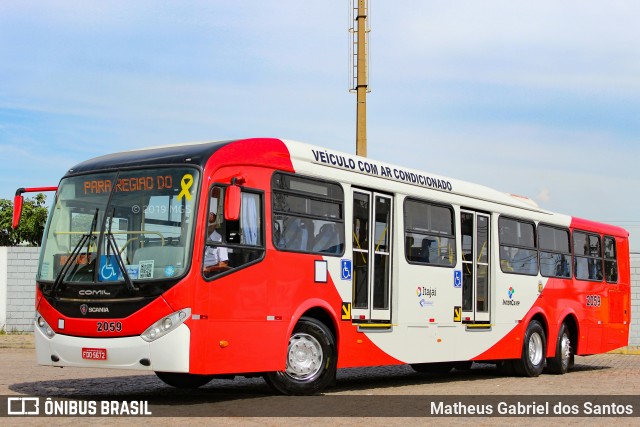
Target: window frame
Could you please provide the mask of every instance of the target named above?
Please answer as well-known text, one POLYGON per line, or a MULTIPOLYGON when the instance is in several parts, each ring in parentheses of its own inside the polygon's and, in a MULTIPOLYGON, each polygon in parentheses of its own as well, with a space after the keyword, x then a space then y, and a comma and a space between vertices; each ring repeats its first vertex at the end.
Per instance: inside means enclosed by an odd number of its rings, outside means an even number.
POLYGON ((573 242, 571 230, 569 228, 547 223, 538 223, 537 231, 538 261, 539 272, 542 277, 565 279, 571 279, 573 276, 573 242), (545 275, 541 267, 541 256, 543 252, 546 253, 557 254, 570 257, 570 269, 569 276, 545 275), (544 227, 562 231, 567 232, 569 251, 567 252, 560 252, 556 250, 549 250, 541 248, 540 239, 540 228, 544 227))
POLYGON ((295 253, 311 254, 315 255, 335 257, 340 257, 344 256, 346 250, 345 211, 346 203, 344 186, 339 182, 313 176, 298 174, 282 171, 275 171, 272 175, 270 180, 271 204, 271 221, 272 237, 271 241, 273 246, 277 251, 295 253), (341 244, 341 249, 339 253, 335 253, 307 250, 303 250, 279 247, 275 239, 276 233, 272 231, 275 229, 276 219, 277 216, 281 216, 313 220, 318 220, 328 222, 333 222, 336 226, 341 227, 337 234, 342 233, 343 240, 341 244), (340 205, 340 217, 336 218, 324 217, 310 214, 294 212, 288 212, 276 210, 274 204, 276 199, 275 194, 277 193, 291 195, 321 202, 334 203, 340 205), (284 189, 274 187, 274 181, 277 176, 288 177, 291 179, 301 178, 303 180, 309 180, 319 184, 323 184, 336 187, 341 193, 341 199, 330 196, 332 195, 324 196, 290 188, 284 189))
POLYGON ((203 220, 205 223, 205 227, 204 243, 201 250, 202 261, 201 262, 200 273, 204 280, 209 282, 256 264, 264 260, 266 253, 265 204, 266 204, 265 192, 263 190, 256 188, 241 186, 241 193, 246 192, 246 193, 257 194, 260 198, 261 205, 259 213, 261 215, 262 223, 260 233, 261 245, 249 245, 237 243, 231 243, 227 241, 226 222, 225 223, 224 233, 220 233, 222 237, 222 241, 217 245, 210 244, 209 236, 207 232, 207 223, 211 208, 210 203, 212 188, 219 187, 224 189, 224 194, 226 194, 226 190, 231 184, 217 182, 213 182, 210 186, 206 194, 207 206, 203 220), (232 267, 227 271, 222 272, 208 276, 204 272, 205 253, 206 249, 211 246, 222 246, 233 249, 242 249, 261 250, 260 256, 254 260, 237 267, 232 267))
MULTIPOLYGON (((512 274, 532 277, 540 275, 540 254, 537 230, 537 225, 534 220, 505 215, 498 215, 498 225, 497 229, 498 237, 498 261, 502 272, 506 274, 512 274), (536 253, 535 259, 537 268, 535 273, 525 273, 517 271, 505 271, 503 267, 502 247, 514 248, 532 251, 536 253), (503 219, 509 220, 525 224, 529 224, 533 225, 533 247, 523 246, 524 245, 503 244, 502 242, 500 229, 501 227, 500 221, 503 219)), ((506 260, 504 261, 511 262, 510 260, 506 260)))
MULTIPOLYGON (((97 242, 98 247, 103 255, 104 239, 108 229, 107 222, 111 216, 113 202, 112 200, 116 193, 115 189, 118 181, 123 174, 178 169, 198 174, 197 185, 193 185, 191 196, 194 200, 192 207, 194 213, 192 218, 193 222, 190 232, 185 234, 188 244, 188 250, 185 250, 183 272, 170 277, 155 277, 150 280, 142 279, 132 279, 135 284, 153 283, 158 286, 144 286, 140 288, 142 293, 155 292, 162 287, 164 292, 189 275, 194 267, 193 257, 197 250, 197 223, 200 210, 201 185, 204 179, 204 171, 202 167, 195 164, 173 163, 149 164, 117 167, 113 169, 97 169, 76 173, 68 174, 62 177, 59 186, 52 203, 55 207, 60 201, 63 182, 68 182, 79 178, 83 179, 112 174, 113 180, 111 189, 106 196, 105 210, 96 224, 96 229, 101 230, 97 242), (153 289, 153 291, 146 291, 146 289, 153 289)), ((50 291, 42 286, 49 287, 55 282, 55 278, 51 279, 41 278, 43 259, 48 256, 46 247, 41 250, 36 276, 36 282, 40 284, 40 288, 47 296, 50 291)), ((67 201, 74 208, 86 208, 95 209, 95 200, 89 201, 82 201, 77 196, 67 201)), ((71 283, 79 285, 90 285, 110 283, 125 283, 121 280, 109 282, 99 281, 97 269, 94 278, 90 281, 84 281, 70 282, 63 279, 63 283, 71 283)), ((57 232, 51 229, 54 210, 50 209, 43 232, 42 246, 48 238, 50 232, 57 232)), ((144 219, 144 212, 139 217, 135 211, 133 216, 127 218, 129 222, 128 227, 132 226, 132 218, 139 218, 144 219)), ((127 205, 127 209, 133 209, 132 206, 127 205)), ((143 210, 145 206, 137 206, 143 210)), ((122 260, 127 264, 127 259, 122 260)), ((68 230, 71 231, 71 223, 68 230)), ((71 221, 71 214, 68 219, 71 221)), ((116 205, 124 207, 126 205, 116 205)), ((100 258, 96 258, 98 263, 100 258)))
POLYGON ((403 210, 402 214, 403 222, 403 248, 405 259, 408 264, 415 265, 446 268, 456 268, 458 258, 457 241, 456 212, 452 205, 447 204, 426 199, 422 199, 414 197, 406 197, 403 202, 403 210), (454 262, 450 265, 444 265, 431 262, 423 262, 409 259, 406 246, 407 233, 433 237, 445 237, 453 240, 453 246, 455 251, 454 262), (435 234, 429 231, 417 231, 419 230, 409 228, 407 224, 407 203, 410 202, 420 203, 426 205, 434 206, 446 209, 451 213, 451 217, 452 235, 441 235, 435 234))
POLYGON ((602 245, 603 265, 603 277, 605 282, 609 284, 618 284, 619 280, 618 257, 617 259, 618 252, 617 247, 617 241, 615 237, 610 235, 603 235, 602 245), (611 262, 612 260, 615 264, 616 270, 616 280, 612 281, 608 280, 607 276, 607 272, 606 265, 607 261, 611 262), (607 258, 606 253, 605 246, 606 248, 605 239, 612 239, 614 242, 614 258, 607 258))
POLYGON ((579 229, 573 229, 572 232, 572 241, 573 263, 573 270, 574 268, 573 279, 581 281, 587 281, 596 283, 600 282, 601 283, 605 281, 604 260, 604 256, 603 237, 600 233, 579 229), (600 243, 600 256, 598 257, 593 256, 589 255, 580 255, 576 254, 575 247, 575 234, 578 233, 583 234, 588 237, 590 236, 594 236, 598 238, 600 243), (595 259, 600 261, 602 275, 602 279, 597 279, 581 278, 577 277, 578 270, 576 261, 578 258, 591 259, 595 259))

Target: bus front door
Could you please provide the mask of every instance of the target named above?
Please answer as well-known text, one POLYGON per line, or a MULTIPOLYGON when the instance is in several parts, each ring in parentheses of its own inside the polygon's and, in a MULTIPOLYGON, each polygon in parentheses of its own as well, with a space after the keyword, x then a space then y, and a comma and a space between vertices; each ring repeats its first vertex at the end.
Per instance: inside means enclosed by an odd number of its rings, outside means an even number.
POLYGON ((490 282, 489 278, 490 268, 490 261, 489 250, 490 246, 489 237, 490 217, 486 214, 473 211, 461 210, 462 260, 462 320, 467 323, 478 323, 485 324, 490 323, 490 282))
POLYGON ((392 209, 393 205, 391 196, 370 191, 358 189, 353 191, 352 253, 353 267, 352 319, 357 322, 376 322, 389 323, 391 318, 391 310, 390 306, 391 296, 390 287, 391 275, 392 209))

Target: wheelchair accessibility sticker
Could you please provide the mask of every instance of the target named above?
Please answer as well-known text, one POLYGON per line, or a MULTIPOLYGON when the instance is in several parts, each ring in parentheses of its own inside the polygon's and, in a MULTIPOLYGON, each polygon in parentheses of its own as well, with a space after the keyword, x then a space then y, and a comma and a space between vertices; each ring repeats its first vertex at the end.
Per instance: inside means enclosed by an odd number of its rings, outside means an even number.
POLYGON ((101 255, 100 262, 99 277, 99 281, 103 282, 110 281, 117 281, 121 276, 120 269, 118 265, 116 256, 111 254, 108 258, 106 255, 101 255))
POLYGON ((454 270, 454 288, 461 288, 462 286, 462 271, 460 270, 454 270))
POLYGON ((349 259, 342 259, 341 262, 341 280, 351 280, 352 278, 352 261, 349 259))

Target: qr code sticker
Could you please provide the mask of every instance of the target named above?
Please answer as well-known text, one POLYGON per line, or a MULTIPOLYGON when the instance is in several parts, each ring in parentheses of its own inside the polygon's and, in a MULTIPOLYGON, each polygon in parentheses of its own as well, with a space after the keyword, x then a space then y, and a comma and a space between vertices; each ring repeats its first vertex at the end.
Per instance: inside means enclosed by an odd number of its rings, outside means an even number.
POLYGON ((153 278, 153 276, 154 260, 151 260, 147 261, 140 261, 139 266, 139 279, 149 279, 153 278))

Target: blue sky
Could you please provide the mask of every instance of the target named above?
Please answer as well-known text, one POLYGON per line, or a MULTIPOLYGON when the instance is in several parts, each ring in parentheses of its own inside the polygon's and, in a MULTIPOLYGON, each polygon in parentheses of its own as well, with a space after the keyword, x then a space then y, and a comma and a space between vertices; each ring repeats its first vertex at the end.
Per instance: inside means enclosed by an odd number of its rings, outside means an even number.
MULTIPOLYGON (((68 168, 82 160, 114 151, 179 142, 265 136, 289 138, 349 152, 355 152, 355 95, 348 93, 348 33, 350 0, 206 1, 20 1, 0 1, 0 150, 3 160, 0 175, 0 198, 11 198, 18 187, 56 184, 68 168)), ((474 182, 533 198, 542 208, 625 226, 632 234, 631 249, 640 251, 640 41, 640 1, 483 1, 371 0, 371 93, 368 99, 368 157, 474 182)))

